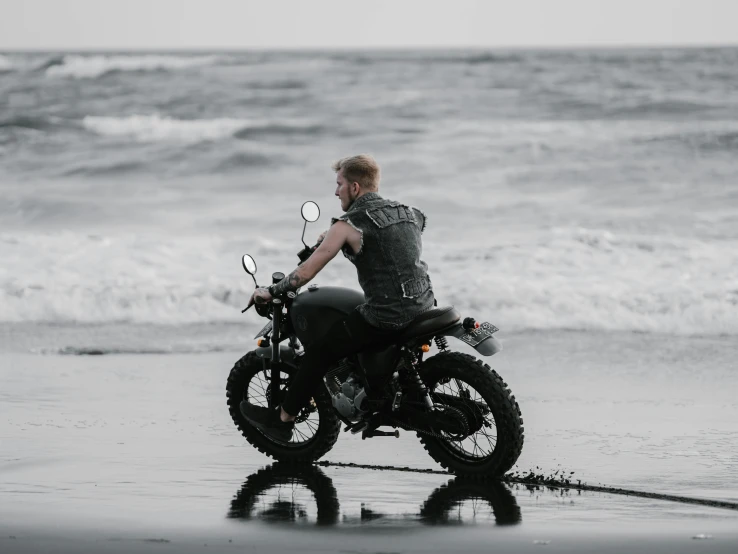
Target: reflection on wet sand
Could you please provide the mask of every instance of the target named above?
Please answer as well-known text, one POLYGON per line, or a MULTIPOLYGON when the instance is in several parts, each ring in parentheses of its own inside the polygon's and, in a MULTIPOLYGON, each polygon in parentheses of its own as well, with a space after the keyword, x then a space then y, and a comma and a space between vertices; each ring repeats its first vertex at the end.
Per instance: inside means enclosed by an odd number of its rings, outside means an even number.
POLYGON ((232 501, 228 517, 234 519, 259 519, 270 522, 299 523, 309 522, 320 525, 332 525, 338 522, 340 508, 336 490, 331 480, 318 467, 311 465, 295 465, 275 463, 249 476, 232 501))
POLYGON ((332 480, 317 466, 274 463, 249 476, 231 502, 227 517, 231 519, 251 520, 306 525, 363 524, 378 520, 392 520, 413 521, 431 525, 466 524, 485 518, 493 519, 496 525, 516 525, 522 521, 521 511, 509 487, 500 482, 479 482, 456 478, 432 491, 415 514, 386 514, 372 510, 362 504, 360 519, 341 517, 338 494, 332 480))
POLYGON ((420 511, 420 517, 424 522, 433 524, 466 523, 465 512, 461 509, 466 501, 470 502, 473 516, 477 516, 481 512, 491 509, 494 516, 494 520, 497 525, 516 525, 522 521, 521 510, 507 485, 497 481, 479 482, 456 478, 435 490, 424 503, 420 511))

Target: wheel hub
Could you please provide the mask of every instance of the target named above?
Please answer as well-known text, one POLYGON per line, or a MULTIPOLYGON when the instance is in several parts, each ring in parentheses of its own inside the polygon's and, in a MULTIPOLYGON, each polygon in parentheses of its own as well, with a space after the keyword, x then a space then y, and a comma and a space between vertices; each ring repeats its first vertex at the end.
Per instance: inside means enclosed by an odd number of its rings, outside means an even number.
POLYGON ((435 405, 432 418, 438 430, 444 432, 454 438, 459 438, 467 436, 471 433, 467 419, 462 411, 456 408, 446 405, 435 405))

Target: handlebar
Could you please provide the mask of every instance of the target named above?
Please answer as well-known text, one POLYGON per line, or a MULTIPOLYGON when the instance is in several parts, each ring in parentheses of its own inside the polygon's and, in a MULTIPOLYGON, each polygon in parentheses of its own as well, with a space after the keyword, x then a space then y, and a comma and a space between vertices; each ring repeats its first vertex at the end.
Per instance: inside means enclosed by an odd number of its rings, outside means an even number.
POLYGON ((320 242, 311 247, 306 247, 297 253, 301 265, 303 263, 316 251, 320 244, 320 242))
MULTIPOLYGON (((267 317, 271 320, 271 303, 261 304, 254 303, 240 311, 244 313, 254 306, 257 313, 262 317, 267 317)), ((311 247, 307 246, 297 253, 297 255, 300 261, 300 265, 306 261, 317 249, 320 245, 322 241, 311 247)))

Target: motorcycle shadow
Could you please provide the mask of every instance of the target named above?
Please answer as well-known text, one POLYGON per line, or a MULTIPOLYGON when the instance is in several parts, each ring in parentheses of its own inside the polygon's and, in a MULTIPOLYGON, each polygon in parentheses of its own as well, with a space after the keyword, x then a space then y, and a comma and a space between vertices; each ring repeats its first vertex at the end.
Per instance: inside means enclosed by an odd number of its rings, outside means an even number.
MULTIPOLYGON (((227 517, 231 519, 258 520, 273 523, 320 526, 336 525, 356 518, 341 518, 338 494, 332 480, 317 466, 286 464, 277 462, 258 471, 248 477, 231 502, 227 517)), ((459 525, 475 523, 477 518, 490 511, 496 525, 516 525, 522 522, 521 511, 511 490, 502 482, 479 482, 455 477, 447 483, 435 489, 422 504, 418 512, 408 515, 414 521, 430 525, 459 525)), ((365 524, 379 519, 392 520, 393 516, 368 509, 362 504, 359 524, 365 524)), ((401 518, 407 518, 408 514, 403 514, 401 518)))

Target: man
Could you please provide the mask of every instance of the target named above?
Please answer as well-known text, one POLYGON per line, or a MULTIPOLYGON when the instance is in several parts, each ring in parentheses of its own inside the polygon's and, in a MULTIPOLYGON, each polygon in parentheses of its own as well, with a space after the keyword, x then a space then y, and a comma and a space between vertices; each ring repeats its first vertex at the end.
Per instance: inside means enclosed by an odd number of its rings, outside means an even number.
POLYGON ((434 306, 434 298, 426 264, 420 260, 422 249, 421 234, 426 224, 425 215, 419 210, 383 198, 379 195, 380 167, 370 155, 359 155, 338 160, 333 166, 337 187, 335 193, 339 198, 344 215, 334 219, 312 256, 280 282, 267 288, 257 288, 248 304, 269 302, 272 298, 305 285, 340 251, 356 266, 359 281, 367 301, 331 328, 325 337, 306 350, 297 373, 292 380, 281 407, 274 410, 242 402, 240 408, 245 418, 254 426, 284 441, 290 441, 295 417, 308 402, 333 362, 376 345, 387 343, 419 315, 434 306))

